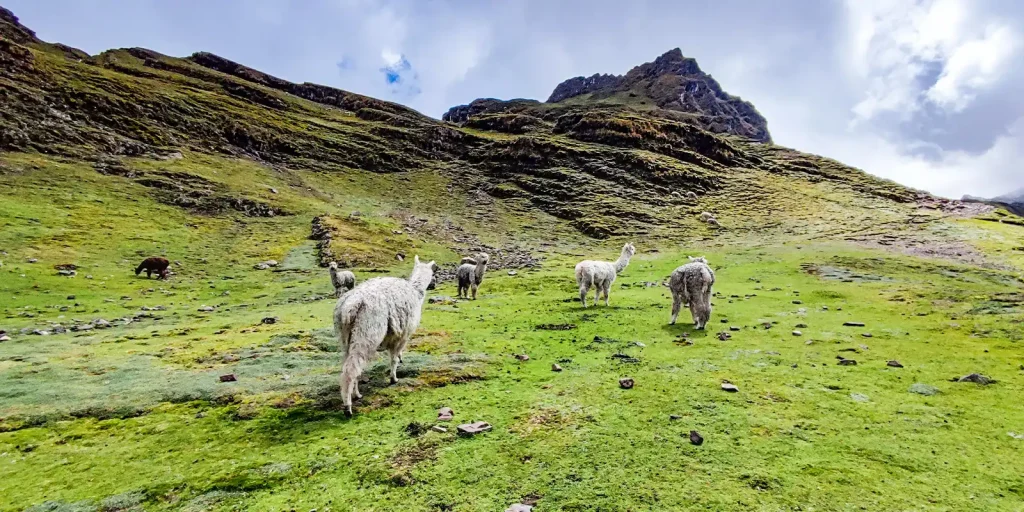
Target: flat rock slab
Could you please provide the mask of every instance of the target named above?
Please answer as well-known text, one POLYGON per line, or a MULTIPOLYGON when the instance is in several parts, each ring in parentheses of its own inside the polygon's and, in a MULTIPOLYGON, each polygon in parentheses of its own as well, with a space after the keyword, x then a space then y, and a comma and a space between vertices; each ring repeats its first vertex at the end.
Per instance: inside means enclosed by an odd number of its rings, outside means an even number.
POLYGON ((940 393, 940 391, 937 387, 930 385, 922 383, 916 383, 911 385, 908 390, 909 392, 926 396, 932 396, 940 393))
POLYGON ((479 421, 473 423, 458 425, 457 431, 460 436, 471 436, 492 430, 492 426, 488 422, 479 421))
POLYGON ((728 392, 738 392, 739 390, 737 386, 729 382, 723 382, 721 385, 721 389, 728 392))

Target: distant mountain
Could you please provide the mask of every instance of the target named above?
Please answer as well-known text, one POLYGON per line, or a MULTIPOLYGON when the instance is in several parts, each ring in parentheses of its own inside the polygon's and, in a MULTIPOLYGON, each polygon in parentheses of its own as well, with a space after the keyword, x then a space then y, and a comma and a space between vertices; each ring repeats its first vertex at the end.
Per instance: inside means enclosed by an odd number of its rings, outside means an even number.
POLYGON ((980 197, 968 195, 963 195, 962 200, 966 202, 977 202, 991 204, 991 205, 1001 207, 1017 215, 1024 216, 1024 187, 1013 192, 988 199, 980 197))
MULTIPOLYGON (((661 109, 682 114, 681 118, 711 132, 738 135, 761 142, 772 142, 765 118, 748 102, 726 93, 715 79, 703 72, 693 58, 684 57, 680 49, 676 48, 665 53, 653 61, 635 67, 625 75, 596 74, 589 77, 577 77, 566 80, 557 86, 545 104, 614 105, 626 105, 640 110, 661 109)), ((508 110, 499 100, 485 100, 487 104, 474 103, 453 108, 444 116, 444 120, 461 123, 471 114, 508 110)), ((526 100, 511 100, 518 103, 526 100)))
POLYGON ((1010 203, 1024 203, 1024 187, 1013 192, 992 198, 993 201, 1005 202, 1010 203))

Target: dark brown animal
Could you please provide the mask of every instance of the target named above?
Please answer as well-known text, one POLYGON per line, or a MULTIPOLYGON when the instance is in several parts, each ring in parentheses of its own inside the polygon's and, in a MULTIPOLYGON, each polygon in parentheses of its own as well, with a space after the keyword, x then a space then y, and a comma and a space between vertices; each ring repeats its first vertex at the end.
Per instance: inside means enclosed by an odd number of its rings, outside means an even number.
POLYGON ((157 273, 160 279, 166 279, 168 275, 168 268, 170 264, 166 258, 158 257, 148 257, 135 269, 135 274, 138 275, 144 270, 147 274, 147 278, 151 278, 153 273, 157 273))

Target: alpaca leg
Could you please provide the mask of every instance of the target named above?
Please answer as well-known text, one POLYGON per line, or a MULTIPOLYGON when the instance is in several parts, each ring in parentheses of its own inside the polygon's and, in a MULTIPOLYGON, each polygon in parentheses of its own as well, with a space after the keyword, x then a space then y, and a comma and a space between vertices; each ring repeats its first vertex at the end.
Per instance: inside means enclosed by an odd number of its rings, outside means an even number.
POLYGON ((398 381, 396 373, 398 365, 400 361, 400 353, 397 349, 390 353, 390 382, 392 385, 398 383, 398 381))
POLYGON ((600 296, 602 289, 601 284, 600 286, 599 284, 595 286, 595 296, 594 303, 596 307, 599 302, 600 298, 600 296))
POLYGON ((607 307, 609 304, 609 300, 610 284, 608 284, 604 286, 603 290, 604 300, 607 307))
POLYGON ((340 383, 344 412, 347 418, 352 416, 352 397, 357 386, 358 372, 354 371, 353 365, 345 364, 340 379, 340 383))
POLYGON ((588 292, 588 288, 585 284, 581 284, 579 289, 580 295, 580 299, 582 303, 583 308, 587 308, 586 296, 588 292))
POLYGON ((363 397, 360 392, 359 389, 359 385, 358 380, 356 380, 353 387, 353 396, 357 399, 362 399, 363 397))
POLYGON ((476 300, 477 296, 478 284, 473 284, 472 287, 472 299, 475 300, 476 300))
POLYGON ((682 303, 683 299, 682 295, 677 293, 673 293, 673 300, 671 316, 670 324, 673 325, 676 323, 677 319, 682 303))

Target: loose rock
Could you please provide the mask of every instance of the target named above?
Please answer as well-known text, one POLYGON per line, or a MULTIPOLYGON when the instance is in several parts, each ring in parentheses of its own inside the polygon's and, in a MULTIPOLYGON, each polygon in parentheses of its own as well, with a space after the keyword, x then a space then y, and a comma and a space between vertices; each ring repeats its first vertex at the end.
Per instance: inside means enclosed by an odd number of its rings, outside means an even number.
POLYGON ((430 429, 436 432, 442 433, 446 433, 447 432, 447 428, 443 426, 439 425, 435 425, 430 429))
POLYGON ((721 385, 721 389, 728 392, 738 392, 738 387, 735 385, 727 381, 724 381, 721 385))
POLYGON ((5 335, 0 335, 0 342, 10 341, 11 338, 9 336, 5 335))
POLYGON ((531 505, 520 504, 519 503, 513 504, 508 507, 505 512, 531 512, 533 508, 531 505))
POLYGON ((705 439, 695 430, 690 430, 689 437, 691 444, 698 446, 702 445, 705 439))
POLYGON ((901 363, 896 360, 890 360, 885 364, 889 367, 898 368, 902 368, 904 367, 901 363))
POLYGON ((450 421, 454 418, 454 413, 452 409, 448 407, 443 407, 438 410, 438 414, 437 421, 450 421))
POLYGON ((911 385, 908 390, 909 392, 926 396, 932 396, 941 392, 937 387, 930 385, 922 383, 916 383, 911 385))
POLYGON ((981 385, 986 385, 997 382, 995 380, 980 374, 976 373, 971 373, 973 374, 966 375, 957 379, 954 379, 954 381, 959 382, 972 382, 981 385))
POLYGON ((806 328, 808 327, 807 324, 801 323, 800 323, 795 326, 798 329, 806 328))
POLYGON ((276 324, 279 318, 275 317, 264 317, 261 321, 261 323, 266 324, 276 324))
POLYGON ((731 334, 727 333, 729 332, 719 332, 717 336, 719 340, 724 341, 731 339, 731 334))
POLYGON ((197 311, 202 312, 211 312, 215 310, 215 308, 211 306, 208 306, 204 305, 197 309, 197 311))
POLYGON ((237 379, 235 375, 233 374, 227 374, 225 375, 221 375, 219 378, 220 382, 235 382, 237 379))
POLYGON ((97 328, 99 329, 103 329, 111 327, 111 323, 108 321, 104 319, 98 319, 93 321, 93 325, 97 328))
POLYGON ((526 354, 518 354, 514 356, 516 357, 515 358, 520 361, 527 361, 531 358, 526 354))
POLYGON ((862 337, 869 338, 873 337, 874 336, 870 333, 861 333, 862 337))
POLYGON ((462 436, 471 436, 492 430, 492 426, 488 422, 479 421, 474 423, 458 425, 457 430, 458 434, 462 436))
POLYGON ((864 327, 865 325, 864 323, 860 322, 844 322, 843 326, 854 327, 864 327))
POLYGON ((852 366, 857 365, 857 361, 856 360, 848 359, 843 358, 838 361, 838 364, 844 366, 852 366))
POLYGON ((792 332, 793 336, 802 336, 802 332, 798 330, 795 330, 792 332))
POLYGON ((555 363, 551 365, 551 370, 555 372, 560 372, 563 370, 561 366, 556 363, 555 363))
POLYGON ((737 326, 731 326, 730 325, 729 330, 734 332, 742 330, 741 329, 741 328, 737 326))
POLYGON ((619 380, 619 384, 622 389, 629 389, 633 388, 634 384, 634 380, 631 378, 620 378, 619 380))

